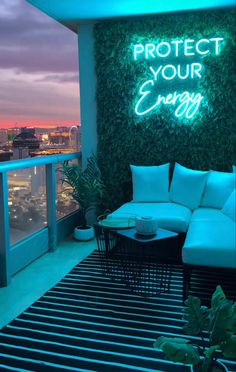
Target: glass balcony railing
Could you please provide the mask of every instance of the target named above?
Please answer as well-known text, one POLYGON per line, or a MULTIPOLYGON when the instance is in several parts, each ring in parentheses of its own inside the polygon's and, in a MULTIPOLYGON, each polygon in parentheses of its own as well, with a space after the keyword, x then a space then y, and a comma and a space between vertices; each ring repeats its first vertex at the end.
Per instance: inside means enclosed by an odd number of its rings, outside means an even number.
POLYGON ((73 219, 77 217, 76 213, 78 207, 68 194, 68 188, 62 181, 62 166, 64 162, 80 162, 81 153, 73 153, 69 154, 56 155, 34 158, 27 158, 25 159, 0 163, 0 286, 4 286, 8 284, 12 275, 48 250, 55 250, 57 241, 64 237, 71 228, 73 219))
POLYGON ((12 245, 23 239, 46 226, 47 226, 47 217, 46 194, 46 183, 45 166, 35 167, 37 166, 29 168, 12 171, 8 173, 8 201, 10 224, 10 244, 12 245))

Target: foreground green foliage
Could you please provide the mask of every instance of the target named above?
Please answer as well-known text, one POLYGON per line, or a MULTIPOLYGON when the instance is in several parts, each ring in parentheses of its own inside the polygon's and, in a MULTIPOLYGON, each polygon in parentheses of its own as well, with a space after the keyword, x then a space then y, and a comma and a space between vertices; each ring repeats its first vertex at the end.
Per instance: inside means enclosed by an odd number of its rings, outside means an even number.
POLYGON ((201 336, 203 344, 202 347, 191 345, 189 341, 181 338, 159 337, 154 344, 154 348, 158 348, 164 351, 167 358, 174 362, 180 362, 186 364, 193 364, 198 372, 211 372, 213 363, 219 356, 223 357, 236 359, 236 304, 231 301, 227 300, 221 287, 218 285, 212 297, 210 310, 206 306, 201 306, 201 302, 199 298, 191 296, 185 301, 185 306, 183 309, 183 320, 187 321, 182 330, 187 334, 191 336, 201 336), (205 345, 209 337, 209 345, 206 349, 205 345))
POLYGON ((63 165, 63 171, 64 175, 63 182, 69 186, 67 190, 68 194, 79 204, 81 214, 82 224, 84 226, 86 226, 86 216, 89 210, 96 208, 104 193, 106 188, 101 176, 101 173, 97 164, 96 158, 93 154, 92 156, 88 158, 86 170, 82 170, 81 166, 77 165, 63 165))

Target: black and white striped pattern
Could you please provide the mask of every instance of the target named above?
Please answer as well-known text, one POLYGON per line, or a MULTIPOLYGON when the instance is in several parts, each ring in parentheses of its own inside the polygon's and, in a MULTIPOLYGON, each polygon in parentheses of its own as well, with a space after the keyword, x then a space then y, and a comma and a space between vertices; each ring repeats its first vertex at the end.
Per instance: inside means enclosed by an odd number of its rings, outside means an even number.
MULTIPOLYGON (((166 293, 154 298, 143 298, 132 293, 121 283, 104 276, 101 271, 98 253, 94 253, 73 269, 65 278, 7 326, 0 331, 0 371, 115 371, 151 371, 180 372, 191 371, 188 366, 178 365, 165 360, 162 352, 153 349, 153 342, 159 335, 175 336, 182 335, 182 270, 181 266, 173 266, 173 272, 170 293, 166 293)), ((208 300, 217 283, 224 279, 224 289, 229 296, 234 295, 229 291, 236 287, 231 278, 227 279, 211 273, 200 272, 193 275, 192 288, 195 294, 208 300)), ((230 371, 236 371, 236 364, 231 361, 225 361, 230 371)), ((197 338, 192 337, 197 344, 201 341, 197 338)))

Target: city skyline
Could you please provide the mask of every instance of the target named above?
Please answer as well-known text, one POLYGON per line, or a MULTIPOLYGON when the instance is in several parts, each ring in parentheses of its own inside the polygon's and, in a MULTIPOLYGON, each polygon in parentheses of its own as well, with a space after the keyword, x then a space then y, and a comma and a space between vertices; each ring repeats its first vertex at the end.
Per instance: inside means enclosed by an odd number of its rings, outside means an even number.
POLYGON ((71 126, 80 124, 79 97, 78 54, 77 35, 34 8, 24 0, 1 0, 0 7, 0 84, 1 88, 0 97, 0 128, 28 127, 53 128, 60 126, 71 126))

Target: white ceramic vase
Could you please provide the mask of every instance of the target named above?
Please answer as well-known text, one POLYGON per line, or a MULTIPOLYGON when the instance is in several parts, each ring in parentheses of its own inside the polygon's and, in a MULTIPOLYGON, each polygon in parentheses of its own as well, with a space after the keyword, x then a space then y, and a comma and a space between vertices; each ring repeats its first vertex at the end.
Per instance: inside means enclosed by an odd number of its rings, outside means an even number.
POLYGON ((93 239, 95 235, 94 231, 94 227, 90 226, 86 226, 86 228, 81 226, 76 226, 74 230, 74 237, 76 240, 83 241, 87 241, 93 239))
POLYGON ((144 235, 152 235, 156 233, 157 232, 158 224, 158 220, 150 216, 141 216, 135 218, 135 226, 137 233, 144 235))

